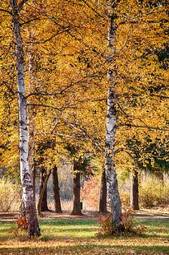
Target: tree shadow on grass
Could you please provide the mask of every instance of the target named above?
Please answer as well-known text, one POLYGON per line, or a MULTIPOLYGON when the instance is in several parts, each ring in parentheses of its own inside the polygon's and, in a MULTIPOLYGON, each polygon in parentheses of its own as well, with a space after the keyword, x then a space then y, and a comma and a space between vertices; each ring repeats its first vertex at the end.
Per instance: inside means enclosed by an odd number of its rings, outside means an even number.
POLYGON ((144 220, 136 221, 138 225, 142 225, 146 227, 145 232, 143 230, 142 237, 146 238, 150 237, 159 238, 169 238, 169 222, 168 220, 164 218, 165 219, 156 219, 144 220))
POLYGON ((84 255, 90 254, 95 255, 102 255, 107 254, 105 255, 122 254, 142 254, 146 255, 151 254, 161 254, 159 255, 165 254, 169 254, 169 246, 156 246, 134 245, 136 246, 128 245, 123 246, 121 245, 109 245, 87 244, 76 245, 66 246, 66 242, 64 247, 57 247, 57 242, 55 247, 47 247, 43 246, 39 247, 31 247, 5 248, 0 248, 0 254, 3 255, 15 254, 20 255, 28 254, 31 255, 47 255, 51 254, 60 255, 77 255, 75 254, 84 255))
POLYGON ((44 226, 48 225, 48 226, 52 225, 53 226, 60 226, 71 225, 76 226, 74 225, 80 226, 78 225, 82 226, 97 225, 97 221, 93 219, 87 219, 83 220, 77 219, 52 219, 46 220, 47 219, 43 220, 40 220, 40 224, 44 225, 44 226))
POLYGON ((148 219, 138 219, 137 217, 136 222, 139 224, 143 224, 149 226, 153 226, 151 225, 156 226, 157 226, 157 227, 161 225, 161 226, 165 226, 164 225, 169 228, 169 219, 165 218, 161 219, 154 219, 156 218, 152 219, 154 218, 148 219))

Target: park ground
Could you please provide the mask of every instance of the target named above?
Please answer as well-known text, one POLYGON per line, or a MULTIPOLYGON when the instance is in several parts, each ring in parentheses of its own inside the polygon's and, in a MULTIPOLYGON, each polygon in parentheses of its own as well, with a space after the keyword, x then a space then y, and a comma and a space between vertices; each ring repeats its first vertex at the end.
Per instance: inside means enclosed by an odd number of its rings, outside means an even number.
POLYGON ((41 232, 42 233, 41 237, 37 239, 29 240, 24 232, 16 230, 15 217, 8 215, 0 215, 0 254, 11 255, 13 254, 18 255, 30 254, 31 255, 47 255, 51 254, 58 255, 94 255, 133 254, 169 254, 169 215, 165 214, 148 214, 141 213, 135 217, 135 224, 137 225, 142 224, 144 230, 141 234, 133 235, 127 235, 116 237, 102 237, 97 235, 99 228, 98 218, 86 216, 80 217, 71 217, 65 215, 61 217, 53 217, 50 215, 46 215, 40 220, 41 232))

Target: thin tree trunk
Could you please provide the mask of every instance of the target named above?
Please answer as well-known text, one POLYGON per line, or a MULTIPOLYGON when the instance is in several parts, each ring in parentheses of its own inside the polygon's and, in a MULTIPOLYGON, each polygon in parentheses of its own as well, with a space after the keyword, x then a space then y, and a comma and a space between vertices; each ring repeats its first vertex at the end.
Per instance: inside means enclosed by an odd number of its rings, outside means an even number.
MULTIPOLYGON (((34 198, 36 204, 36 170, 34 158, 35 150, 35 110, 33 107, 29 107, 28 109, 29 125, 29 163, 33 178, 33 186, 34 198)), ((34 88, 36 84, 35 71, 35 64, 33 51, 32 47, 33 47, 32 43, 30 43, 29 50, 28 49, 29 65, 29 77, 28 94, 30 94, 33 92, 33 88, 34 88)), ((29 38, 30 42, 34 41, 33 40, 32 34, 29 30, 29 38)), ((29 102, 27 103, 31 104, 31 98, 29 98, 29 102)))
POLYGON ((152 172, 155 177, 163 184, 164 184, 164 173, 163 172, 159 170, 156 170, 152 172))
POLYGON ((58 171, 56 165, 53 169, 53 188, 54 196, 55 212, 58 213, 62 213, 61 205, 60 196, 60 191, 58 177, 58 171))
POLYGON ((106 177, 105 168, 102 173, 101 179, 101 183, 100 196, 99 211, 99 212, 105 214, 103 213, 107 213, 107 188, 106 177))
POLYGON ((108 1, 108 15, 109 19, 108 32, 108 41, 109 53, 108 60, 110 64, 110 69, 108 70, 108 74, 109 86, 107 100, 107 109, 106 132, 105 155, 105 167, 107 179, 107 188, 109 201, 112 213, 112 223, 115 228, 116 232, 122 231, 123 228, 121 220, 122 218, 122 212, 120 196, 119 194, 117 178, 115 164, 115 156, 114 152, 115 142, 115 137, 117 124, 116 101, 117 101, 115 89, 116 89, 116 67, 114 62, 115 54, 115 38, 116 28, 114 11, 113 0, 108 1))
POLYGON ((17 68, 18 88, 18 92, 19 114, 19 124, 20 146, 20 172, 22 188, 22 198, 26 215, 28 222, 28 232, 29 236, 39 236, 40 232, 35 203, 33 192, 33 186, 31 172, 29 166, 28 158, 29 146, 29 133, 28 129, 27 110, 27 105, 25 93, 25 88, 24 65, 24 56, 23 43, 20 30, 19 13, 17 4, 17 0, 10 0, 11 9, 12 9, 13 32, 15 37, 16 47, 16 56, 17 68))
POLYGON ((34 165, 32 171, 33 187, 33 197, 36 205, 36 169, 34 165))
POLYGON ((139 186, 138 173, 135 169, 135 171, 131 173, 131 188, 130 201, 130 205, 133 210, 139 210, 139 186))
POLYGON ((41 215, 41 212, 45 211, 49 211, 47 204, 47 185, 49 177, 50 177, 51 171, 49 171, 48 175, 45 169, 41 169, 40 178, 40 184, 39 193, 38 210, 38 214, 41 215))
POLYGON ((80 195, 80 176, 81 178, 80 170, 79 172, 76 168, 76 161, 74 164, 74 170, 73 185, 73 209, 71 214, 74 215, 80 215, 82 214, 81 210, 80 195))
POLYGON ((45 186, 42 198, 41 205, 41 212, 50 210, 48 209, 47 200, 47 182, 45 183, 47 177, 47 173, 45 169, 41 169, 40 180, 40 193, 42 192, 43 186, 45 186))

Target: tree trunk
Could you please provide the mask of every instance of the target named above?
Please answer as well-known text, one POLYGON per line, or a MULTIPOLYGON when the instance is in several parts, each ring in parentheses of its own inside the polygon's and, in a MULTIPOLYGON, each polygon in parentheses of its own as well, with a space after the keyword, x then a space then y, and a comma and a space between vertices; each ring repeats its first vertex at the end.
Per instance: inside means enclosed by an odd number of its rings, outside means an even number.
POLYGON ((103 170, 101 178, 101 183, 100 196, 99 211, 99 212, 105 214, 103 213, 107 213, 107 188, 106 177, 105 170, 103 170))
POLYGON ((108 71, 108 76, 109 86, 107 100, 107 108, 106 131, 105 155, 105 168, 107 179, 107 187, 108 197, 112 213, 112 223, 115 229, 114 230, 118 232, 122 231, 124 227, 123 228, 121 220, 122 218, 122 213, 121 202, 118 189, 118 185, 115 164, 115 156, 114 152, 115 142, 115 137, 117 124, 116 101, 117 100, 116 93, 116 73, 117 69, 114 62, 115 54, 115 37, 116 29, 114 9, 113 5, 114 1, 110 0, 112 1, 108 1, 108 15, 109 19, 108 34, 108 39, 109 45, 108 43, 109 53, 108 60, 110 65, 110 69, 108 71))
POLYGON ((130 205, 133 210, 139 210, 139 184, 138 177, 138 173, 135 169, 135 171, 131 173, 131 188, 130 201, 130 205))
POLYGON ((29 236, 39 236, 40 232, 35 203, 33 192, 33 185, 32 180, 31 171, 29 167, 28 157, 29 147, 29 133, 28 129, 27 110, 27 105, 25 93, 24 60, 24 56, 23 43, 20 30, 19 13, 19 9, 17 5, 17 0, 10 0, 11 10, 12 8, 12 13, 13 31, 15 39, 16 45, 16 59, 18 86, 18 93, 19 115, 19 125, 20 147, 20 171, 22 190, 22 198, 28 223, 28 232, 29 236))
POLYGON ((36 204, 36 169, 34 165, 32 171, 33 187, 33 197, 36 204))
POLYGON ((40 187, 41 185, 40 193, 42 190, 43 186, 45 186, 42 198, 41 206, 41 210, 42 212, 44 211, 48 211, 49 209, 48 210, 47 199, 47 181, 45 184, 45 181, 47 177, 47 175, 46 170, 42 169, 44 170, 41 170, 41 183, 40 187))
MULTIPOLYGON (((29 165, 32 173, 33 179, 33 189, 35 202, 36 204, 36 193, 35 195, 36 189, 36 170, 34 158, 35 152, 35 119, 36 113, 35 115, 35 110, 33 107, 29 107, 28 109, 29 125, 29 165)), ((32 44, 31 42, 30 44, 28 53, 29 61, 29 81, 28 90, 27 88, 28 94, 34 93, 33 92, 33 90, 36 84, 35 66, 34 55, 32 48, 32 44)), ((32 43, 33 39, 31 32, 29 32, 29 39, 32 43)), ((30 96, 28 103, 31 104, 31 98, 30 96)))
POLYGON ((39 194, 38 209, 38 213, 40 216, 41 212, 48 211, 49 211, 47 203, 47 184, 51 171, 47 174, 47 171, 46 170, 42 168, 40 172, 40 181, 39 194))
POLYGON ((154 170, 156 171, 153 171, 153 175, 163 184, 164 184, 164 175, 163 171, 158 170, 154 170))
POLYGON ((55 211, 57 213, 62 213, 61 205, 60 196, 60 191, 58 177, 58 171, 56 165, 53 169, 53 189, 54 195, 55 211))
POLYGON ((80 170, 79 172, 76 168, 76 161, 74 164, 74 170, 73 185, 73 197, 74 195, 73 202, 73 209, 71 214, 74 215, 80 215, 82 214, 81 210, 80 195, 80 176, 81 178, 80 170))

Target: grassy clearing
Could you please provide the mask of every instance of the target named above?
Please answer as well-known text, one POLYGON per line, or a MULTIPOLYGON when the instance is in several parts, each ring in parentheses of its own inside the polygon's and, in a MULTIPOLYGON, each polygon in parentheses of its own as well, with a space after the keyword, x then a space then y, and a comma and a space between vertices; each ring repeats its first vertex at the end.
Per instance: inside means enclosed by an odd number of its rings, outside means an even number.
POLYGON ((0 222, 0 254, 15 254, 19 255, 27 254, 46 255, 50 254, 63 255, 76 255, 74 254, 85 255, 91 254, 99 255, 104 254, 108 255, 117 254, 169 254, 169 221, 164 219, 160 220, 155 219, 153 220, 137 220, 137 224, 143 223, 146 227, 145 233, 141 236, 124 236, 116 237, 98 238, 96 235, 98 231, 98 223, 94 220, 80 219, 82 220, 72 219, 51 219, 47 220, 41 220, 41 225, 42 237, 29 241, 24 233, 17 233, 16 237, 14 223, 6 222, 0 222))

